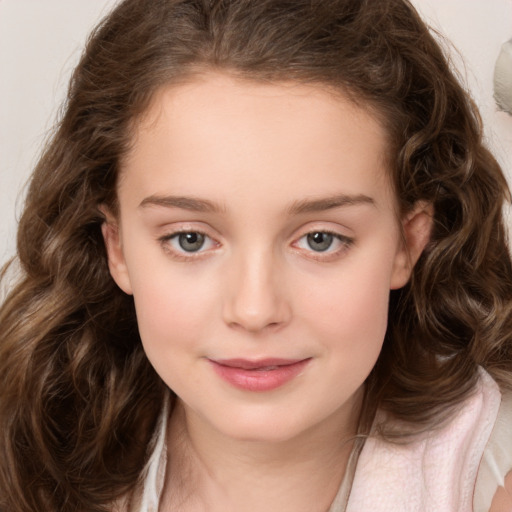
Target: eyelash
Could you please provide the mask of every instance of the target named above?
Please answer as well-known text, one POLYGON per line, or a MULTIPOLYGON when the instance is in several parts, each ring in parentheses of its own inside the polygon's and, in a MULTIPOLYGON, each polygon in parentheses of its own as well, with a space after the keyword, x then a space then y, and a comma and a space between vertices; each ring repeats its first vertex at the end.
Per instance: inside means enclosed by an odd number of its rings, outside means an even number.
MULTIPOLYGON (((296 250, 308 253, 308 257, 317 261, 323 261, 327 262, 337 258, 354 244, 354 239, 330 230, 322 229, 307 231, 291 244, 296 250), (329 235, 340 244, 340 247, 333 251, 330 246, 321 251, 316 251, 311 248, 306 248, 298 247, 300 240, 307 240, 307 237, 315 234, 329 235)), ((180 235, 198 235, 204 238, 213 247, 221 245, 202 230, 184 229, 170 233, 158 238, 158 240, 166 252, 170 253, 172 257, 180 261, 192 261, 204 257, 210 249, 203 250, 204 244, 200 247, 198 251, 191 251, 187 252, 186 249, 173 247, 172 243, 175 239, 179 242, 180 235)))

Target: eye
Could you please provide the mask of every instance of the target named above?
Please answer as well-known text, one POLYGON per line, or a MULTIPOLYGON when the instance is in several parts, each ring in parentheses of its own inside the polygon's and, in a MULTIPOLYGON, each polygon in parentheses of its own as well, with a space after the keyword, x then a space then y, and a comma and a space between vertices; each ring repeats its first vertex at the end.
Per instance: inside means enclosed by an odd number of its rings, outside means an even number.
POLYGON ((196 231, 185 231, 183 232, 178 232, 161 238, 161 242, 174 252, 180 254, 186 253, 190 254, 202 252, 215 246, 215 242, 206 234, 196 231))
POLYGON ((339 234, 326 231, 314 231, 304 235, 300 238, 298 240, 295 245, 300 249, 317 253, 335 254, 351 245, 354 241, 352 239, 339 234))
POLYGON ((204 246, 206 237, 203 234, 195 232, 190 232, 186 233, 181 233, 174 236, 171 240, 175 239, 178 244, 180 248, 187 252, 196 252, 200 250, 204 246))
POLYGON ((319 252, 323 252, 328 250, 332 245, 334 241, 334 235, 330 233, 322 232, 314 232, 306 235, 306 242, 309 248, 315 251, 319 252))

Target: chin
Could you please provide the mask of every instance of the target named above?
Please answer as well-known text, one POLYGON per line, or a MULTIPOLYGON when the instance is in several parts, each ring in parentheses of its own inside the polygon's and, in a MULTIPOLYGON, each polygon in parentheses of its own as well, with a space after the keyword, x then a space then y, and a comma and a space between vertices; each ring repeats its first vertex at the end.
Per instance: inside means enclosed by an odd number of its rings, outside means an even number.
POLYGON ((298 437, 303 433, 311 429, 314 426, 304 418, 293 416, 288 410, 285 415, 283 410, 277 412, 265 411, 265 413, 258 411, 254 411, 245 414, 241 412, 235 416, 234 414, 225 416, 222 422, 217 421, 214 427, 228 437, 238 441, 257 443, 277 443, 286 442, 298 437))

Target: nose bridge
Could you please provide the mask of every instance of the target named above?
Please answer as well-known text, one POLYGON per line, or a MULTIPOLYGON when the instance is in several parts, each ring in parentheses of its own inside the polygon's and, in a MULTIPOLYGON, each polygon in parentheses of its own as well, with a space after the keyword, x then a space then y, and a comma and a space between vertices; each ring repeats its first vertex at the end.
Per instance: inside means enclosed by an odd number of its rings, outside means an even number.
POLYGON ((236 252, 230 265, 228 293, 224 306, 224 314, 225 320, 229 325, 241 327, 249 331, 259 331, 271 326, 276 327, 287 322, 290 315, 290 305, 286 298, 282 283, 283 276, 276 256, 270 248, 252 246, 243 248, 236 252))

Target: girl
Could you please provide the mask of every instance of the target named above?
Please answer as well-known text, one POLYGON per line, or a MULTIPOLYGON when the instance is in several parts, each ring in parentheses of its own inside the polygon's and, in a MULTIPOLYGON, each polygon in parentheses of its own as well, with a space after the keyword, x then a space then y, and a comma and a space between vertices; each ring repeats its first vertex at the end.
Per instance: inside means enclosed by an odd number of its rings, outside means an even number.
POLYGON ((449 69, 444 56, 413 8, 404 0, 124 0, 96 29, 74 74, 61 123, 34 172, 18 234, 19 281, 1 308, 0 377, 0 509, 5 512, 52 511, 430 511, 511 510, 511 471, 512 273, 501 210, 509 195, 501 169, 483 145, 478 113, 449 69))

